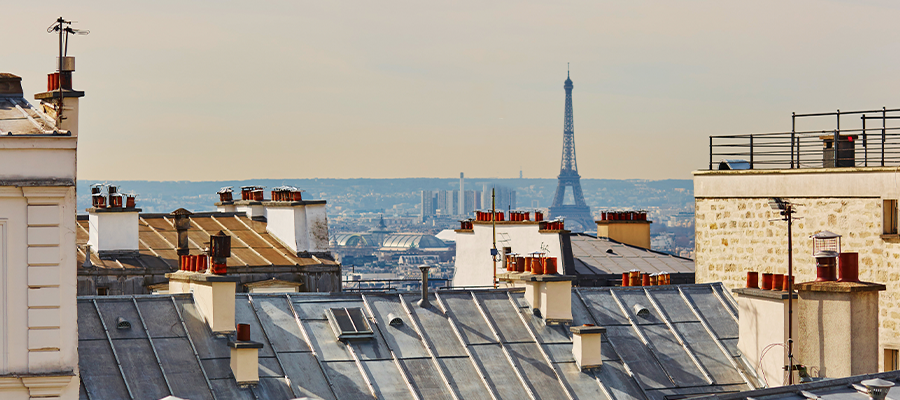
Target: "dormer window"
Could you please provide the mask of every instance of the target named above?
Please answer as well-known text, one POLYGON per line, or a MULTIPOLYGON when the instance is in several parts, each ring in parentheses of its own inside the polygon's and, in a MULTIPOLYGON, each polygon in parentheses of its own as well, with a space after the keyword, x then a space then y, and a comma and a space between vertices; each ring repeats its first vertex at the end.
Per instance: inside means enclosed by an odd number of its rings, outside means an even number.
POLYGON ((326 312, 326 316, 338 340, 359 339, 367 339, 372 338, 374 334, 361 308, 356 307, 352 308, 329 308, 326 312))

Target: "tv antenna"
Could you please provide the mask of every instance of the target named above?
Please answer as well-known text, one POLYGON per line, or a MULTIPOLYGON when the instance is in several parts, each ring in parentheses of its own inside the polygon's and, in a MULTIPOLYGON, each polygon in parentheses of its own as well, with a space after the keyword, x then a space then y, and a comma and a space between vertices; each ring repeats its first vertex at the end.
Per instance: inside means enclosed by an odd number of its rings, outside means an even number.
POLYGON ((68 41, 69 35, 88 35, 91 31, 72 28, 71 25, 78 22, 65 20, 60 16, 51 26, 47 28, 47 33, 52 33, 57 32, 59 36, 59 55, 57 69, 59 80, 58 90, 57 119, 57 129, 64 118, 63 115, 63 87, 62 82, 64 58, 67 54, 68 41))

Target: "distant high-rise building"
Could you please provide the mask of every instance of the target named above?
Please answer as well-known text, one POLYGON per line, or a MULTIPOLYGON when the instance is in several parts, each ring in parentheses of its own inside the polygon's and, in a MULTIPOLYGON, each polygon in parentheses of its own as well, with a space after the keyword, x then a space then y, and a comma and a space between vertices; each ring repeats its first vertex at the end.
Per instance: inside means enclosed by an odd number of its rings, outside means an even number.
POLYGON ((466 212, 465 202, 466 196, 464 181, 464 174, 462 171, 460 174, 460 183, 457 208, 458 214, 465 214, 466 212))
POLYGON ((463 197, 464 203, 463 210, 462 214, 469 215, 474 211, 482 208, 481 195, 480 191, 467 190, 463 197))
POLYGON ((421 213, 423 221, 427 216, 435 215, 434 193, 431 191, 422 191, 421 198, 421 213))
POLYGON ((494 190, 495 196, 495 206, 497 210, 517 209, 516 198, 516 192, 506 187, 499 185, 487 183, 483 185, 483 189, 481 193, 481 198, 482 208, 487 209, 491 208, 491 201, 492 189, 494 190))

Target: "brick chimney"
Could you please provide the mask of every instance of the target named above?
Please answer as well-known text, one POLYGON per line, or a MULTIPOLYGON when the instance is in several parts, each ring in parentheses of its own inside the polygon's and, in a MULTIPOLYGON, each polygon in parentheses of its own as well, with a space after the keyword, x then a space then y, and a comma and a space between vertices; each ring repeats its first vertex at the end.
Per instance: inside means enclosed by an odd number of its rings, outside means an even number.
POLYGON ((647 249, 651 249, 650 238, 650 225, 652 221, 647 220, 647 213, 642 211, 627 211, 623 212, 601 212, 601 220, 595 221, 597 225, 597 237, 608 238, 617 242, 639 247, 647 249))

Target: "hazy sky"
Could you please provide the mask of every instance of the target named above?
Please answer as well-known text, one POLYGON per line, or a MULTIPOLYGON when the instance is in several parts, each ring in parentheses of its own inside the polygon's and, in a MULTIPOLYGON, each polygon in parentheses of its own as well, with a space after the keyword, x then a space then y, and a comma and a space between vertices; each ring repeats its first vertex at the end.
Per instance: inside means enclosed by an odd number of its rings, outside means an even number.
POLYGON ((71 39, 69 54, 76 56, 75 88, 87 92, 82 100, 78 168, 80 179, 218 180, 255 178, 446 177, 516 177, 522 167, 525 177, 556 177, 560 165, 566 64, 570 61, 574 90, 575 134, 579 171, 586 178, 690 178, 690 172, 708 165, 708 135, 790 130, 790 113, 900 107, 900 3, 893 1, 510 1, 283 1, 68 1, 12 2, 3 6, 0 71, 22 75, 26 96, 46 89, 46 74, 55 69, 56 37, 44 32, 58 15, 80 22, 74 26, 92 31, 90 35, 71 39))

